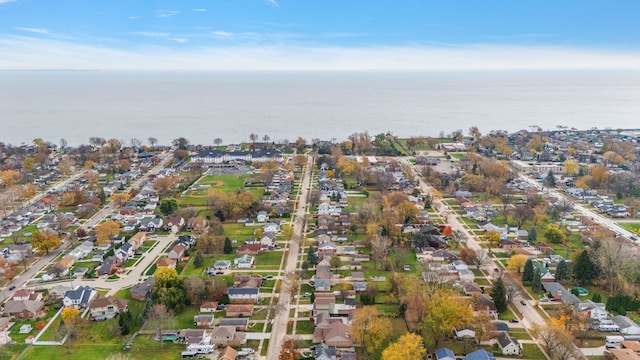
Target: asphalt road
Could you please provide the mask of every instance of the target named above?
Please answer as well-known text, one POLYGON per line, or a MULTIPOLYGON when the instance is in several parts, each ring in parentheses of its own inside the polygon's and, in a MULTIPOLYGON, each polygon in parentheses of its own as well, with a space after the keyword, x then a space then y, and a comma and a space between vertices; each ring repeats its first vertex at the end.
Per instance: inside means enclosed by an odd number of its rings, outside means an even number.
MULTIPOLYGON (((299 241, 304 238, 303 232, 305 221, 305 213, 311 180, 311 167, 313 164, 313 159, 309 157, 303 171, 303 175, 300 187, 300 191, 294 224, 294 240, 289 242, 289 251, 285 270, 285 274, 296 271, 299 251, 299 241)), ((273 320, 271 335, 269 343, 268 354, 266 359, 278 359, 282 344, 287 332, 287 326, 291 296, 288 289, 289 285, 286 278, 282 285, 276 314, 273 320)))

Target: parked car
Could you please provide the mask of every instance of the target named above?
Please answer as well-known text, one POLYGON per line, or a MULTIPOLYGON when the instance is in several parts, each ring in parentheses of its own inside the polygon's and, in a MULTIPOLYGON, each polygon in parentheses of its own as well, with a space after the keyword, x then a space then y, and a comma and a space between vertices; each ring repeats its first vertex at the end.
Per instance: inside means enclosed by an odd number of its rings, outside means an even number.
POLYGON ((262 279, 264 280, 271 279, 273 278, 273 275, 266 275, 265 277, 264 275, 262 279))
POLYGON ((404 265, 403 268, 404 271, 410 271, 411 269, 409 265, 404 265))
POLYGON ((527 305, 526 301, 524 300, 520 300, 520 303, 525 306, 527 305))
POLYGON ((301 296, 306 297, 310 297, 312 294, 310 292, 306 292, 301 296))
POLYGON ((217 308, 215 309, 220 310, 226 310, 227 306, 226 304, 218 304, 217 308))
POLYGON ((17 286, 13 286, 13 285, 9 287, 9 291, 11 291, 15 289, 16 287, 17 286))
POLYGON ((517 323, 520 321, 517 319, 512 319, 510 320, 509 321, 509 322, 513 323, 517 323))

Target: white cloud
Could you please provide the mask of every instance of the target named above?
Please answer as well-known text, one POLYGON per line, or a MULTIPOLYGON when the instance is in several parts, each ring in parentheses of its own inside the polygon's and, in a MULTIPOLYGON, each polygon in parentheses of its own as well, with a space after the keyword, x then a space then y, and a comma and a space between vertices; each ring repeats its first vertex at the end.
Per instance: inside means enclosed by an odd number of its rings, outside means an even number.
POLYGON ((367 36, 369 35, 365 33, 349 32, 330 32, 328 33, 324 33, 324 35, 330 38, 343 38, 358 37, 362 37, 367 36))
POLYGON ((169 10, 158 10, 156 13, 156 17, 161 18, 172 17, 177 15, 180 14, 180 11, 173 10, 167 11, 169 10))
POLYGON ((234 35, 234 34, 230 32, 218 30, 220 31, 217 31, 211 32, 211 35, 216 38, 223 39, 229 39, 235 36, 234 35))
POLYGON ((197 8, 195 9, 194 10, 194 11, 199 12, 205 12, 208 10, 204 8, 197 8))
POLYGON ((171 33, 159 32, 139 31, 137 32, 133 32, 132 34, 134 35, 148 37, 154 37, 165 38, 171 35, 169 34, 171 33))
POLYGON ((40 34, 46 35, 50 33, 48 29, 42 28, 34 28, 22 27, 18 27, 15 29, 22 31, 40 34))
POLYGON ((266 0, 269 4, 275 7, 279 7, 279 2, 278 4, 277 0, 266 0))
POLYGON ((179 43, 185 43, 189 40, 186 38, 169 38, 169 40, 171 40, 175 41, 179 43))
POLYGON ((132 20, 136 19, 140 19, 142 17, 138 16, 129 16, 126 18, 132 20))
POLYGON ((17 0, 0 0, 0 4, 15 2, 17 0))
MULTIPOLYGON (((604 50, 543 46, 515 46, 475 45, 447 48, 432 46, 379 46, 358 48, 336 47, 283 46, 279 45, 254 47, 245 46, 201 47, 142 46, 126 50, 90 45, 82 45, 65 41, 24 36, 5 36, 0 39, 0 69, 84 69, 215 70, 290 70, 294 71, 315 70, 388 70, 525 69, 640 69, 640 52, 620 52, 604 50)), ((155 34, 173 41, 187 38, 165 36, 166 33, 147 33, 155 34)))

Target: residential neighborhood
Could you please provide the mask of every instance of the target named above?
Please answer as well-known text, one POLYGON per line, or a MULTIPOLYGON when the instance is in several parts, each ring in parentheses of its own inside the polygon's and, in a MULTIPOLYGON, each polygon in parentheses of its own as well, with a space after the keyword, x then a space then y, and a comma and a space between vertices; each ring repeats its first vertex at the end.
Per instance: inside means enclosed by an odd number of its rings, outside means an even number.
POLYGON ((13 357, 30 359, 50 351, 73 359, 81 355, 78 346, 91 339, 96 352, 124 350, 136 359, 153 350, 159 358, 271 359, 290 352, 296 358, 333 359, 382 359, 397 346, 414 347, 417 358, 486 359, 505 357, 526 359, 639 356, 640 325, 636 322, 640 304, 635 295, 636 278, 638 183, 635 171, 640 131, 560 131, 453 135, 445 139, 421 138, 399 139, 385 133, 372 138, 359 133, 347 141, 278 144, 256 142, 218 147, 196 146, 178 140, 173 147, 128 147, 110 140, 80 149, 62 149, 43 143, 1 153, 6 159, 3 170, 0 274, 3 282, 2 330, 13 357), (45 157, 39 170, 24 166, 27 156, 45 157), (22 195, 11 199, 9 181, 22 188, 22 195), (395 153, 380 145, 383 140, 394 144, 395 153))

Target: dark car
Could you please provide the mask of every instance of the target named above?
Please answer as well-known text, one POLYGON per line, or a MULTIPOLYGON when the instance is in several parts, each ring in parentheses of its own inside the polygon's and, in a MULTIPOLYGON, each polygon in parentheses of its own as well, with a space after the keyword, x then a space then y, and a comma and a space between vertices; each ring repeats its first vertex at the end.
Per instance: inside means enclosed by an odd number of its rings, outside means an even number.
POLYGON ((527 305, 526 301, 525 300, 521 300, 520 303, 525 306, 527 305))
POLYGON ((517 323, 520 321, 517 319, 512 319, 510 320, 509 321, 509 322, 513 323, 517 323))
POLYGON ((13 285, 9 287, 9 291, 11 291, 15 289, 16 287, 17 286, 13 286, 13 285))

